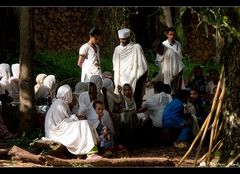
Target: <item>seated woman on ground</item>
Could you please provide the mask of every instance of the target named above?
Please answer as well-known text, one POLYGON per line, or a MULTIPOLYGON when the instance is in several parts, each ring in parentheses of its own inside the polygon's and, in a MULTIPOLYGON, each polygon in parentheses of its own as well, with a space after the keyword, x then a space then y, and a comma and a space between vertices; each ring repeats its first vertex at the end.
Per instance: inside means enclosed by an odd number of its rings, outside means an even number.
POLYGON ((3 140, 12 139, 16 137, 16 135, 10 132, 5 124, 4 119, 3 121, 2 115, 5 114, 2 109, 4 108, 2 107, 6 107, 6 104, 4 103, 7 103, 9 98, 3 89, 2 85, 1 84, 0 82, 0 139, 5 139, 3 140))
POLYGON ((45 137, 42 139, 52 140, 58 142, 62 144, 67 148, 69 152, 77 156, 87 155, 87 159, 98 158, 102 158, 101 156, 97 155, 98 151, 97 147, 99 140, 96 130, 89 124, 87 120, 79 120, 77 116, 70 111, 69 105, 72 101, 73 97, 71 87, 66 84, 59 87, 57 91, 56 98, 53 102, 46 114, 45 123, 45 137))

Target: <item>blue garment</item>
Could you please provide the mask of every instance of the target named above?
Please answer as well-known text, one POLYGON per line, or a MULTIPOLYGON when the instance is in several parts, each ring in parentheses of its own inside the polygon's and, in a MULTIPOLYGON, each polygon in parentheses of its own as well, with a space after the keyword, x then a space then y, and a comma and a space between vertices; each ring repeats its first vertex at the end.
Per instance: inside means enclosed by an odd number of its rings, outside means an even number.
POLYGON ((187 141, 187 143, 190 139, 190 135, 192 127, 192 125, 186 125, 186 119, 184 119, 184 109, 183 105, 184 103, 180 100, 176 98, 174 98, 166 107, 163 114, 162 121, 163 127, 170 128, 176 128, 180 129, 180 134, 177 141, 187 141))

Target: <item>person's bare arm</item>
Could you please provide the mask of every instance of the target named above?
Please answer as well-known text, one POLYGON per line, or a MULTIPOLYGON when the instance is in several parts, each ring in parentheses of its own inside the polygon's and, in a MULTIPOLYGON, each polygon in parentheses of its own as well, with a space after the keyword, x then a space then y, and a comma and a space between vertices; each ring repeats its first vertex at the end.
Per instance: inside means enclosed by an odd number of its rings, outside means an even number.
POLYGON ((86 55, 80 55, 78 59, 78 66, 81 67, 82 67, 82 65, 85 59, 86 55))

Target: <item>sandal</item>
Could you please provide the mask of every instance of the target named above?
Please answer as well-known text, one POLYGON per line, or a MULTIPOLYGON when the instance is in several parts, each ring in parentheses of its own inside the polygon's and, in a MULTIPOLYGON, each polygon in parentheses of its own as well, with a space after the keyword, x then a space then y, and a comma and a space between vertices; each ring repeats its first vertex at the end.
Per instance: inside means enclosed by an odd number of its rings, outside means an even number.
POLYGON ((99 155, 95 154, 91 154, 87 155, 87 159, 86 157, 87 161, 89 159, 102 159, 103 157, 99 155))

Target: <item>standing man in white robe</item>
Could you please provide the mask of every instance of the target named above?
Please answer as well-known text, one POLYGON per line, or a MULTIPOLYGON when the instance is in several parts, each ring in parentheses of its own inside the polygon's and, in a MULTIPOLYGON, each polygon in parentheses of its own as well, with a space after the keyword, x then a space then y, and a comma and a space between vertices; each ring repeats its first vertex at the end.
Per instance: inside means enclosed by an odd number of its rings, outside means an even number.
POLYGON ((145 91, 145 84, 147 79, 147 75, 148 67, 146 58, 145 58, 143 50, 140 44, 135 43, 131 41, 130 40, 130 29, 126 28, 125 28, 118 30, 118 36, 120 41, 120 45, 117 46, 114 51, 113 58, 114 81, 115 85, 115 93, 118 94, 118 90, 117 87, 118 85, 122 86, 127 83, 131 85, 133 89, 134 94, 134 98, 136 102, 137 108, 140 108, 142 103, 142 99, 145 91))
POLYGON ((100 63, 100 59, 99 48, 97 44, 99 43, 101 31, 97 28, 92 28, 89 33, 89 41, 80 47, 79 52, 78 66, 81 68, 82 68, 81 77, 81 82, 89 82, 92 75, 98 75, 102 76, 102 73, 100 63))
POLYGON ((162 42, 164 46, 166 46, 168 48, 173 49, 174 53, 175 51, 176 53, 179 57, 181 59, 183 58, 182 53, 182 48, 180 42, 179 43, 176 39, 176 31, 174 27, 169 27, 166 32, 167 39, 166 40, 162 42))
POLYGON ((174 95, 179 91, 184 88, 183 77, 183 71, 184 65, 181 58, 178 56, 176 52, 169 48, 165 46, 160 42, 159 41, 156 41, 153 43, 153 47, 156 52, 156 56, 159 61, 159 73, 151 80, 154 81, 158 81, 158 80, 162 81, 166 84, 168 84, 171 88, 171 94, 174 95))

